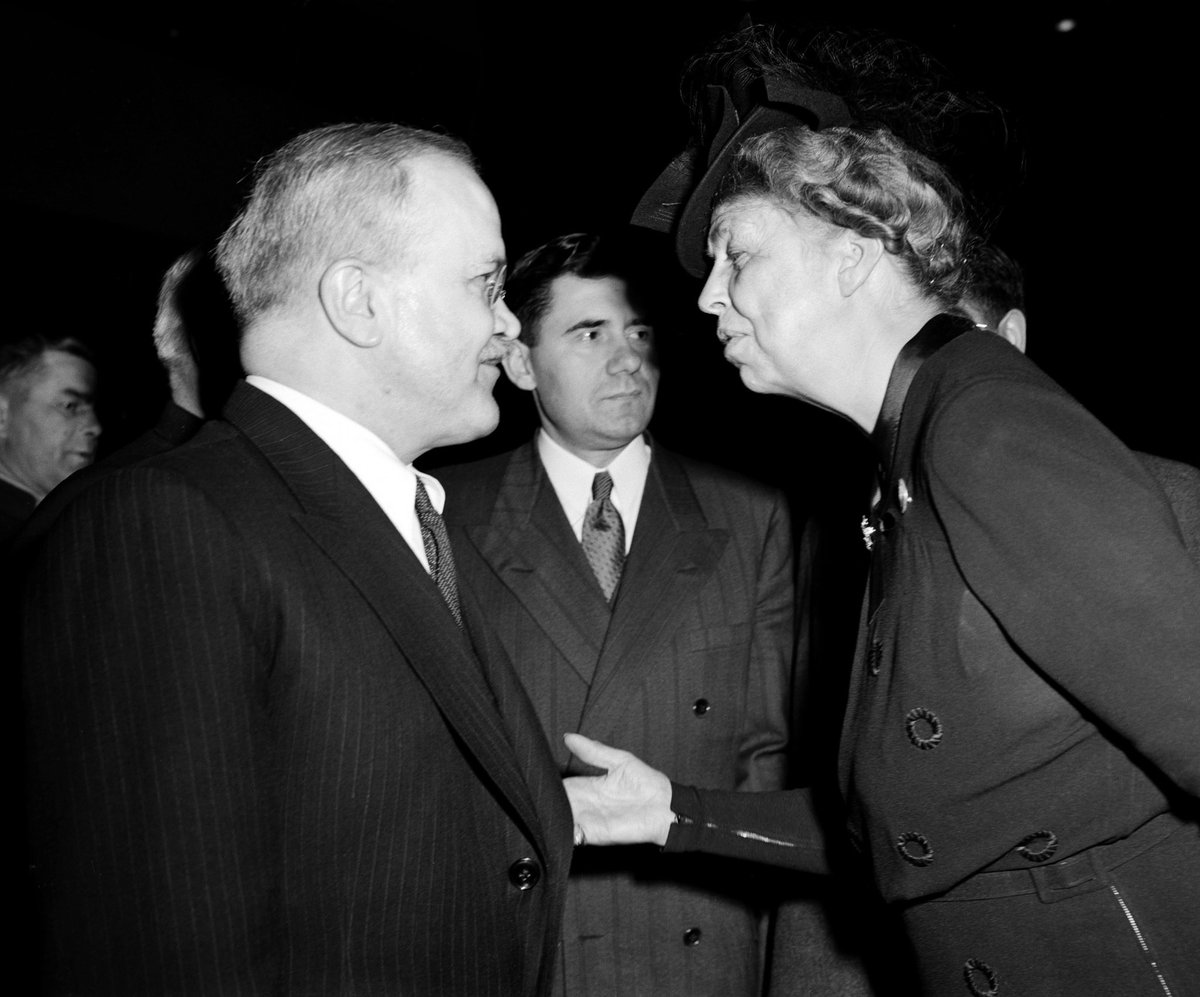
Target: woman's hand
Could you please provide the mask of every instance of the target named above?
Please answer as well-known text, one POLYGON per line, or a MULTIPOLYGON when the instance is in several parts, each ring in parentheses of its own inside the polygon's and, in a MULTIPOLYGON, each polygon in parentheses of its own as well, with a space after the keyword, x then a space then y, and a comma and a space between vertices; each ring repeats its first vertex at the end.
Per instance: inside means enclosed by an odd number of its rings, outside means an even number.
POLYGON ((569 750, 585 763, 607 771, 603 776, 565 778, 564 785, 573 811, 575 844, 603 845, 647 843, 664 844, 674 818, 670 806, 672 791, 669 779, 628 752, 608 746, 578 734, 568 733, 563 736, 569 750))

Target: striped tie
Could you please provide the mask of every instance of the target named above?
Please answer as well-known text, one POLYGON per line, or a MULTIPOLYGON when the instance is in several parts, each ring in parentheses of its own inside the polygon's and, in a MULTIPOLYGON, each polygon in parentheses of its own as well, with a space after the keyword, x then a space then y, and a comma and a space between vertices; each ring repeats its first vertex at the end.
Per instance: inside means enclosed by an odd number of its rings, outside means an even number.
POLYGON ((452 551, 443 519, 432 505, 422 479, 418 475, 415 504, 415 509, 421 530, 424 547, 431 574, 436 583, 460 630, 463 626, 456 581, 456 575, 452 551))

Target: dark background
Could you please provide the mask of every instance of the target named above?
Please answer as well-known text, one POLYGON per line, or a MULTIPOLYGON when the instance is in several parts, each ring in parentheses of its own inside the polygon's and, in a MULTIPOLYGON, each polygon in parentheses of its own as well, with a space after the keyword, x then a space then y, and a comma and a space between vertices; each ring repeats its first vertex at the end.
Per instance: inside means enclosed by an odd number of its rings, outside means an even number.
MULTIPOLYGON (((1006 104, 1025 159, 1024 180, 1010 190, 994 237, 1027 267, 1030 354, 1131 446, 1200 464, 1194 433, 1191 296, 1185 294, 1191 242, 1171 207, 1192 181, 1174 132, 1189 112, 1171 82, 1173 28, 1151 12, 1088 14, 1066 9, 1045 14, 919 10, 849 18, 805 4, 612 2, 598 6, 313 0, 242 5, 166 3, 139 15, 77 14, 62 6, 23 14, 6 24, 7 152, 3 188, 10 321, 71 330, 97 347, 103 369, 104 450, 122 444, 153 422, 166 393, 149 338, 159 277, 177 253, 218 233, 236 207, 254 160, 303 128, 341 120, 391 120, 450 129, 472 144, 501 208, 510 259, 550 235, 619 224, 688 133, 677 84, 683 60, 747 15, 802 24, 820 19, 885 29, 921 44, 962 79, 1006 104)), ((698 286, 672 264, 663 246, 662 284, 675 298, 656 433, 675 447, 785 484, 801 508, 839 499, 860 486, 866 453, 858 434, 840 419, 785 400, 751 396, 721 360, 710 320, 693 310, 698 286)), ((474 453, 509 445, 530 426, 523 397, 502 386, 505 417, 498 435, 467 450, 474 453)))

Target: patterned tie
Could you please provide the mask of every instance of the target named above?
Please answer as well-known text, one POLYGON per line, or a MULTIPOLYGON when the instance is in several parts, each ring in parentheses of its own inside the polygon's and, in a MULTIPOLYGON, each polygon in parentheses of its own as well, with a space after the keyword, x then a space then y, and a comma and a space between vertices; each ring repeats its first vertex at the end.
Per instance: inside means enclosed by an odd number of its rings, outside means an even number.
POLYGON ((607 600, 611 601, 619 583, 625 558, 625 538, 623 522, 610 497, 613 485, 611 476, 606 470, 595 474, 592 485, 593 500, 588 506, 584 520, 581 539, 584 552, 607 600))
POLYGON ((421 530, 424 547, 431 574, 436 583, 460 630, 463 626, 456 582, 456 575, 452 551, 443 519, 432 505, 422 479, 418 475, 415 502, 415 509, 421 530))

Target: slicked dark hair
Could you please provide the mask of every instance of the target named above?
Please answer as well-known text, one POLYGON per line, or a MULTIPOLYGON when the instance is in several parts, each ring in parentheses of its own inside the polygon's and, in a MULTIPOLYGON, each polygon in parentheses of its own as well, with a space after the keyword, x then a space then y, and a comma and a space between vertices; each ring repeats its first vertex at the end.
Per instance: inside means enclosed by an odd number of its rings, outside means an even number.
POLYGON ((551 284, 560 276, 568 275, 586 279, 617 278, 625 281, 630 297, 645 301, 634 267, 629 265, 624 249, 615 238, 590 233, 574 233, 557 237, 527 252, 513 265, 506 282, 506 302, 521 322, 520 340, 530 346, 536 345, 539 325, 551 304, 551 284))
POLYGON ((1025 294, 1023 274, 1020 265, 998 246, 988 243, 973 248, 968 259, 968 287, 963 296, 961 307, 975 320, 985 322, 990 330, 997 331, 1001 320, 1010 309, 1025 309, 1025 294))

